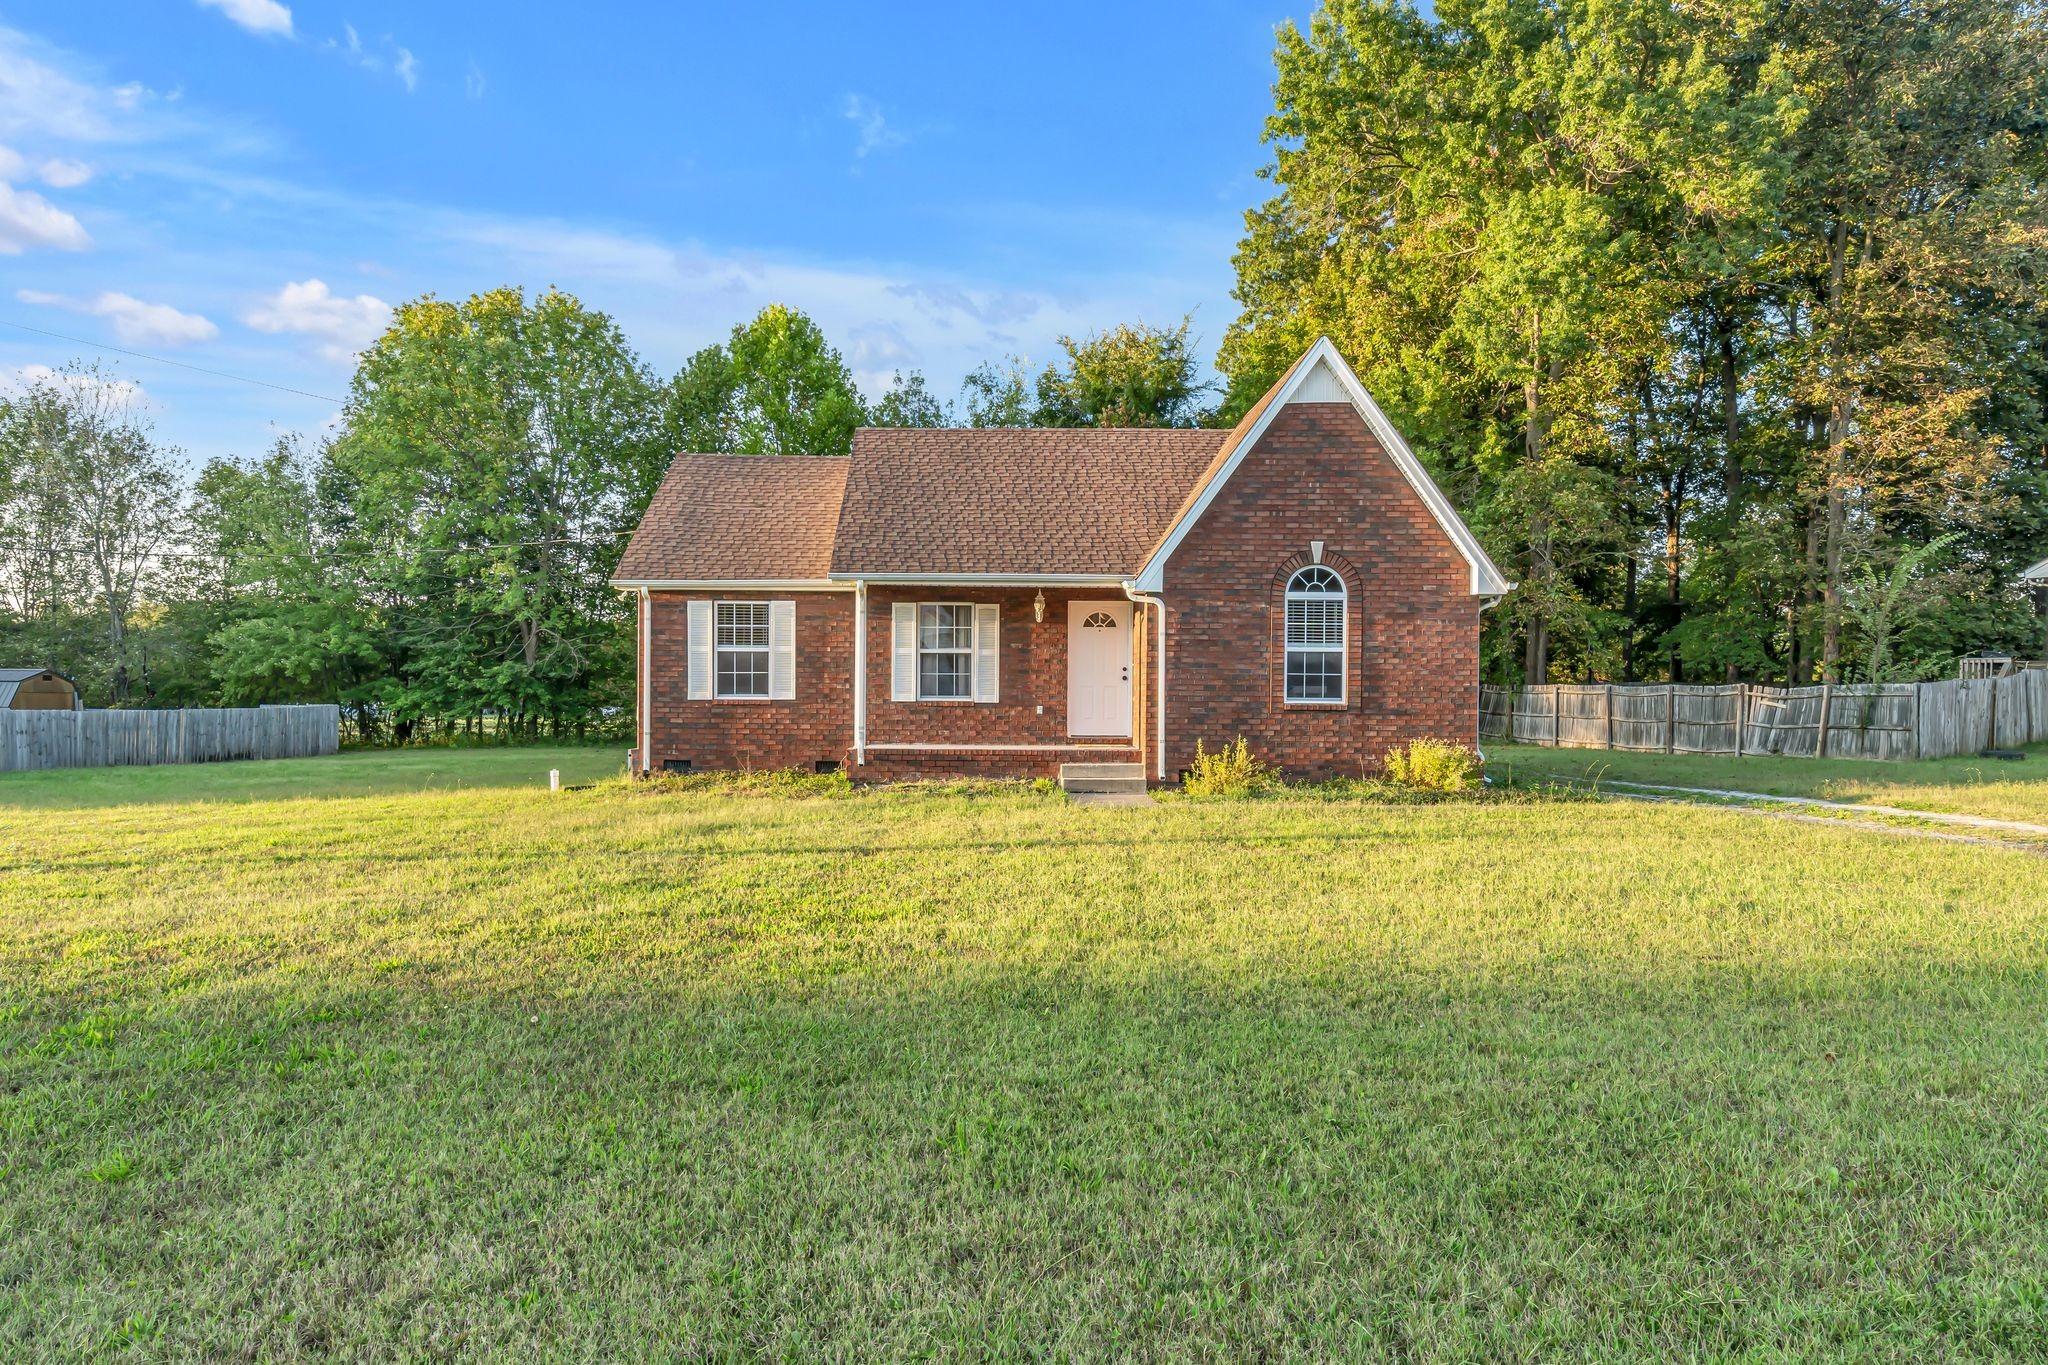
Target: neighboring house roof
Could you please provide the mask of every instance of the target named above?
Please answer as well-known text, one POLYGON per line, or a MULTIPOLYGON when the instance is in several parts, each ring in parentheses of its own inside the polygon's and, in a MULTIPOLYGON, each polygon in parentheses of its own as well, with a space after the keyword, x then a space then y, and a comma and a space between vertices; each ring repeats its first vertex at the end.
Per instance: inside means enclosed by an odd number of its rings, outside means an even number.
POLYGON ((886 428, 857 431, 832 562, 835 577, 978 575, 1129 577, 1174 517, 1187 487, 1211 461, 1226 432, 1183 429, 940 429, 886 428))
POLYGON ((621 584, 761 580, 794 582, 826 579, 849 463, 846 458, 685 454, 676 456, 622 556, 612 580, 621 584))
POLYGON ((2048 583, 2048 559, 2045 559, 2023 571, 2020 577, 2021 581, 2028 582, 2039 582, 2048 583))

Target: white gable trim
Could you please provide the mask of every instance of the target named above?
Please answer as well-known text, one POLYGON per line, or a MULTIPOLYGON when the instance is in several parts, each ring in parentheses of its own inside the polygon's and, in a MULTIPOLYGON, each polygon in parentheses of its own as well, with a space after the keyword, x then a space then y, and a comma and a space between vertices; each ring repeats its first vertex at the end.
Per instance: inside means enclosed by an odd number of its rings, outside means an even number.
POLYGON ((1288 379, 1185 514, 1176 522, 1134 581, 1138 591, 1163 592, 1165 567, 1169 558, 1280 412, 1289 402, 1350 401, 1470 567, 1470 593, 1495 598, 1512 588, 1412 452, 1411 448, 1369 395, 1328 337, 1321 337, 1303 356, 1288 379))
POLYGON ((2019 577, 2021 582, 2048 584, 2048 559, 2045 559, 2023 571, 2019 577))

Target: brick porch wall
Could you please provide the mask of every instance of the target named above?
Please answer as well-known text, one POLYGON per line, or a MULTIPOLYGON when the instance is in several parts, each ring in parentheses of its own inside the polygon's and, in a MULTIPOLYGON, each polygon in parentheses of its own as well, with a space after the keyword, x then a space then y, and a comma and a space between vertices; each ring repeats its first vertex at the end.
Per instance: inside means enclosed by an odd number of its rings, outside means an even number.
POLYGON ((1212 749, 1240 737, 1291 775, 1315 778, 1377 772, 1386 749, 1419 736, 1476 743, 1479 603, 1469 592, 1469 567, 1356 412, 1344 403, 1294 403, 1283 409, 1167 563, 1164 594, 1168 610, 1168 777, 1191 761, 1197 737, 1212 749), (1342 707, 1288 705, 1283 698, 1283 593, 1288 576, 1309 561, 1309 541, 1325 541, 1323 562, 1342 574, 1348 591, 1347 701, 1342 707))
MULTIPOLYGON (((868 601, 867 677, 869 693, 867 739, 869 744, 913 743, 964 746, 996 744, 1115 745, 1115 737, 1074 739, 1067 734, 1069 601, 1127 602, 1119 589, 1045 589, 1046 609, 1043 622, 1033 620, 1032 601, 1036 588, 869 587, 868 601), (1001 609, 998 702, 899 702, 891 699, 891 606, 896 601, 998 603, 1001 609)), ((1062 761, 1092 759, 1094 755, 1037 755, 999 752, 951 767, 950 771, 982 775, 1042 775, 1062 761)), ((1133 711, 1143 690, 1134 672, 1133 711)), ((870 766, 882 763, 886 750, 870 753, 870 766)), ((928 769, 938 761, 934 754, 922 760, 928 769)), ((898 766, 907 760, 891 757, 887 762, 898 766)))
POLYGON ((649 747, 657 773, 666 759, 689 758, 695 770, 812 768, 818 760, 848 761, 852 742, 852 636, 853 594, 849 592, 652 594, 652 727, 649 747), (795 604, 795 697, 789 700, 690 700, 687 695, 687 601, 792 600, 795 604))

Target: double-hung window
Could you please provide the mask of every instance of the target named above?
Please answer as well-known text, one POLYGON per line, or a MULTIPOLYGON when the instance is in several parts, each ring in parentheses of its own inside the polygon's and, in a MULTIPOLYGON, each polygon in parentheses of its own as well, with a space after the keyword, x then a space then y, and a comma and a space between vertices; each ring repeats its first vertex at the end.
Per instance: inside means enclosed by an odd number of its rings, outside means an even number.
POLYGON ((969 604, 925 603, 918 605, 918 650, 917 657, 918 695, 920 700, 972 699, 973 693, 974 607, 969 604))
POLYGON ((890 700, 898 702, 999 702, 1001 606, 995 603, 898 602, 890 604, 890 700))
POLYGON ((1346 697, 1346 592, 1341 578, 1327 566, 1311 565, 1294 574, 1287 586, 1284 606, 1285 698, 1288 703, 1342 704, 1346 697))
POLYGON ((715 608, 715 696, 720 699, 764 699, 770 697, 770 603, 763 601, 720 601, 715 608))

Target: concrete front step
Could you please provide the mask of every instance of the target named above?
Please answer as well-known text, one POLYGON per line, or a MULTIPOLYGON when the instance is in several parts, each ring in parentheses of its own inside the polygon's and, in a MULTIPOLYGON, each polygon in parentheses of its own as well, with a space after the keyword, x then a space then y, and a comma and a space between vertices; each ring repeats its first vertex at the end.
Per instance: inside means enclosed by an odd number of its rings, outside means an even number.
POLYGON ((1059 779, 1061 787, 1070 794, 1141 794, 1147 791, 1143 765, 1138 763, 1066 763, 1061 765, 1059 779))

